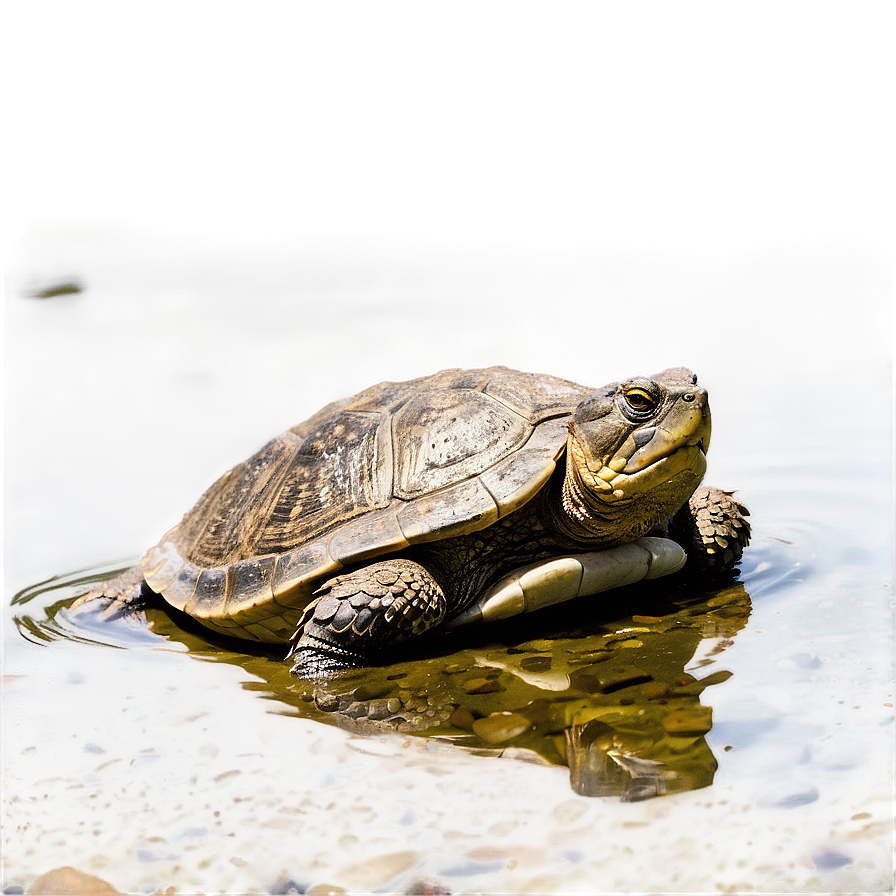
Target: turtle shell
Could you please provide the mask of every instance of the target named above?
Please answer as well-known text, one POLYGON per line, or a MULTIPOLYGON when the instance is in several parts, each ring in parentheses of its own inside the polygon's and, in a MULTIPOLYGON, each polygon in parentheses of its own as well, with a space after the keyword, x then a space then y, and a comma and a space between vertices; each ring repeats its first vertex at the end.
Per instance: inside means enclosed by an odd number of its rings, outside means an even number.
POLYGON ((481 530, 529 501, 549 478, 565 448, 568 419, 589 389, 559 378, 495 367, 472 370, 454 369, 407 382, 382 383, 326 408, 278 437, 215 482, 181 520, 140 561, 147 584, 173 605, 221 633, 273 643, 285 642, 293 634, 310 596, 319 584, 345 566, 424 543, 481 530))

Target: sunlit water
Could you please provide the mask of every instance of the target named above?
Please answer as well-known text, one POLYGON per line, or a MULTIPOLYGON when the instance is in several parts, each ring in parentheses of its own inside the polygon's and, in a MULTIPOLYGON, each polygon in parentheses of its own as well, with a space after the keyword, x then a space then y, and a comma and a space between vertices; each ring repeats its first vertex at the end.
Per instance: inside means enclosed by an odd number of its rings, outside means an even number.
MULTIPOLYGON (((740 322, 754 348, 733 358, 727 329, 708 314, 726 278, 665 269, 652 278, 624 277, 625 266, 554 269, 380 265, 297 267, 281 257, 243 284, 226 284, 219 265, 117 261, 89 243, 42 246, 59 271, 80 259, 85 293, 42 301, 10 296, 8 348, 12 372, 9 414, 3 752, 3 886, 14 893, 50 869, 68 864, 133 892, 267 892, 315 888, 400 892, 428 878, 455 892, 888 891, 892 885, 892 547, 890 441, 886 364, 863 358, 845 333, 819 363, 835 325, 808 321, 802 359, 769 351, 781 334, 762 339, 775 305, 814 274, 813 262, 779 284, 780 261, 758 263, 751 282, 730 272, 733 292, 771 294, 740 322), (103 560, 143 549, 224 468, 328 400, 380 379, 417 375, 439 367, 503 362, 592 382, 689 362, 710 386, 716 423, 708 482, 736 487, 751 511, 755 537, 736 580, 707 591, 669 580, 537 614, 517 623, 430 643, 389 667, 316 688, 294 681, 277 655, 239 650, 165 613, 99 624, 69 616, 67 603, 124 564, 103 560), (689 291, 688 308, 704 321, 699 333, 673 319, 648 324, 639 346, 614 345, 586 358, 593 337, 559 314, 533 319, 533 297, 552 288, 579 322, 592 306, 581 281, 591 278, 595 289, 661 315, 669 306, 648 295, 689 291), (527 729, 472 727, 470 720, 529 707, 527 729), (570 759, 590 752, 598 767, 570 773, 570 759), (237 295, 253 288, 264 297, 252 313, 237 295)), ((870 292, 866 276, 833 278, 827 270, 816 281, 844 300, 870 292)))

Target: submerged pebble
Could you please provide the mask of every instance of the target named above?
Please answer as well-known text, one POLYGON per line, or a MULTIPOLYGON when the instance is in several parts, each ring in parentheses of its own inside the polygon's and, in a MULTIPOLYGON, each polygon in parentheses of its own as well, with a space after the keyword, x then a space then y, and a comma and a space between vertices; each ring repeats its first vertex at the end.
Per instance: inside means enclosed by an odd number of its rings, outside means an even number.
POLYGON ((448 722, 458 728, 466 730, 472 730, 475 719, 471 711, 463 707, 458 707, 448 718, 448 722))
POLYGON ((69 866, 64 866, 52 870, 40 876, 32 883, 27 892, 36 896, 89 896, 112 896, 121 892, 101 878, 87 874, 69 866))
POLYGON ((450 896, 452 891, 445 885, 439 881, 431 878, 414 882, 409 888, 404 891, 407 896, 450 896))
POLYGON ((849 848, 842 846, 830 846, 826 843, 822 843, 812 849, 809 855, 809 859, 816 870, 822 874, 828 874, 833 871, 837 871, 850 865, 856 860, 856 854, 849 848))
POLYGON ((272 884, 268 884, 265 888, 265 892, 272 896, 301 896, 308 892, 308 886, 292 877, 287 874, 281 874, 272 884))
POLYGON ((641 668, 629 665, 620 665, 598 664, 576 670, 570 676, 570 683, 572 687, 590 693, 610 693, 617 690, 650 680, 651 676, 641 668))
POLYGON ((707 733, 712 728, 712 708, 699 706, 688 709, 675 710, 666 715, 663 720, 663 727, 668 734, 675 736, 695 736, 707 733))
POLYGON ((475 734, 487 743, 492 744, 499 744, 507 742, 518 736, 529 729, 532 723, 524 716, 515 713, 503 712, 493 714, 487 717, 479 719, 473 722, 472 729, 475 734))
POLYGON ((464 691, 468 694, 485 694, 499 691, 502 688, 497 680, 485 678, 475 678, 468 681, 464 684, 464 691))
POLYGON ((350 866, 343 871, 340 878, 348 887, 350 891, 370 892, 382 887, 399 874, 411 868, 420 860, 421 856, 419 852, 411 850, 403 850, 394 852, 377 855, 369 859, 350 866))

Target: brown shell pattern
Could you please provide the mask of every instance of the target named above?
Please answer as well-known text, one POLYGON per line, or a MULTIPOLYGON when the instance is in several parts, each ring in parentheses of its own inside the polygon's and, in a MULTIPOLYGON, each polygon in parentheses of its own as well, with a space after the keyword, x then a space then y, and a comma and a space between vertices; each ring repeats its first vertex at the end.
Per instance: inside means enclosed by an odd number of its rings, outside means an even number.
POLYGON ((410 544, 436 540, 484 528, 528 501, 549 477, 565 446, 568 417, 589 390, 567 380, 497 367, 477 370, 450 370, 407 382, 378 384, 345 401, 334 403, 275 439, 213 484, 184 519, 143 556, 142 565, 148 584, 172 604, 222 632, 279 644, 291 636, 314 587, 345 565, 403 549, 410 544))

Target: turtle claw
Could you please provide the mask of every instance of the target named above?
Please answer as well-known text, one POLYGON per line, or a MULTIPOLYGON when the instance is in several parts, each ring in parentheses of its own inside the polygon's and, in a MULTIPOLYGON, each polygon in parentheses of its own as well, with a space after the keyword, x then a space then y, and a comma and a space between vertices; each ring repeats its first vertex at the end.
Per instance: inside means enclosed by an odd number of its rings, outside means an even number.
POLYGON ((151 593, 146 585, 141 568, 136 566, 104 582, 98 587, 79 597, 69 608, 70 615, 90 615, 105 622, 132 615, 145 607, 151 593))
POLYGON ((287 659, 295 661, 290 670, 291 674, 303 679, 312 680, 322 680, 331 678, 343 671, 368 665, 363 658, 327 641, 305 633, 300 637, 287 655, 287 659))

